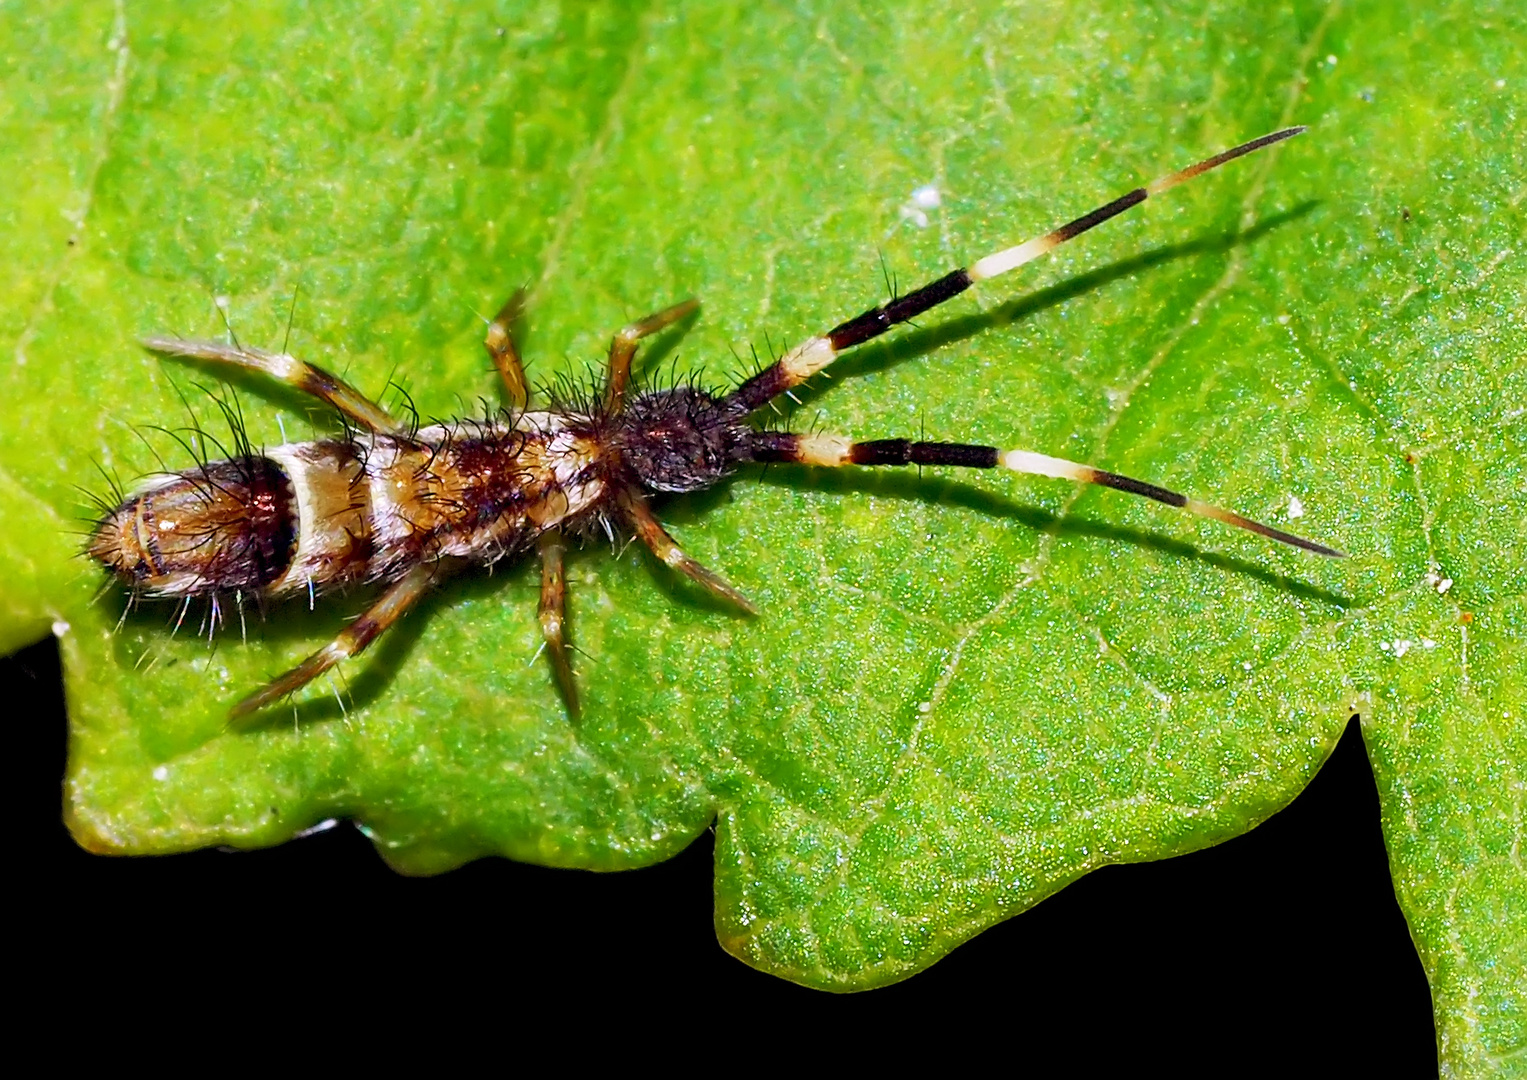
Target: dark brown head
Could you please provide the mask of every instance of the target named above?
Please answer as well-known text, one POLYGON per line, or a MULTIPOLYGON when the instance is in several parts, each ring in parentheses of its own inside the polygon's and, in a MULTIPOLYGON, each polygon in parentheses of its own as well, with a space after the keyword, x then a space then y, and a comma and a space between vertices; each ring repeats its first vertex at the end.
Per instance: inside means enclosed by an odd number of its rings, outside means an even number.
POLYGON ((702 391, 689 386, 646 393, 634 398, 614 421, 613 441, 622 454, 622 460, 646 489, 656 492, 682 493, 706 489, 718 483, 739 464, 753 459, 752 442, 755 432, 745 422, 745 414, 702 391))

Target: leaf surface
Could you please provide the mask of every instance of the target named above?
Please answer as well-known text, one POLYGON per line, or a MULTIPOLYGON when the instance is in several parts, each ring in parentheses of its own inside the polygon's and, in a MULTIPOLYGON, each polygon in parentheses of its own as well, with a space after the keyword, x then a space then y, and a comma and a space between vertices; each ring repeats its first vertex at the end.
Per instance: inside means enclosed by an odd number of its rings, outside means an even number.
MULTIPOLYGON (((72 713, 69 824, 87 848, 137 852, 274 844, 331 815, 356 817, 399 870, 432 873, 487 854, 603 870, 650 864, 716 823, 718 936, 746 961, 810 985, 849 990, 899 979, 1096 866, 1190 851, 1245 831, 1287 803, 1319 768, 1352 712, 1362 714, 1400 898, 1433 985, 1444 1062, 1462 1072, 1520 1058, 1527 898, 1521 859, 1527 498, 1523 19, 1508 5, 1297 5, 1273 15, 1227 4, 1115 10, 971 3, 932 18, 914 5, 693 6, 680 13, 557 3, 364 17, 335 5, 184 15, 171 6, 74 2, 41 19, 0 11, 9 46, 0 154, 28 183, 0 195, 4 422, 0 427, 0 645, 61 633, 72 713), (640 551, 593 541, 570 558, 571 617, 586 715, 570 724, 537 652, 536 571, 528 562, 445 588, 329 685, 309 687, 291 720, 239 737, 223 731, 228 703, 324 643, 368 602, 364 593, 277 608, 209 644, 154 606, 128 613, 79 554, 84 488, 190 460, 151 425, 220 427, 208 370, 152 358, 133 343, 149 333, 221 336, 220 302, 241 341, 292 350, 396 405, 398 382, 426 417, 478 412, 495 393, 480 321, 519 283, 539 283, 523 346, 533 378, 588 377, 615 327, 693 293, 704 314, 647 349, 648 370, 723 385, 764 352, 820 331, 883 298, 880 258, 906 288, 1055 225, 1162 173, 1287 122, 1312 125, 1308 136, 1205 177, 851 355, 802 395, 796 428, 990 442, 1089 461, 1211 499, 1351 551, 1345 562, 1322 561, 1117 495, 1029 477, 768 469, 661 508, 687 549, 759 602, 758 620, 713 604, 640 551)), ((334 433, 332 417, 283 387, 231 380, 256 443, 334 433)))

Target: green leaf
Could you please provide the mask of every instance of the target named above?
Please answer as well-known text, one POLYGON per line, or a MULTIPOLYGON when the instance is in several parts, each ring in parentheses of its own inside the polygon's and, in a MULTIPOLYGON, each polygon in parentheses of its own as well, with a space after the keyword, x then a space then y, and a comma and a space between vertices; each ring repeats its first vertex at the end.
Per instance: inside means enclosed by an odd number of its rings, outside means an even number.
MULTIPOLYGON (((399 870, 432 873, 487 854, 603 870, 653 863, 717 825, 717 927, 724 947, 753 964, 810 985, 850 990, 900 979, 1096 866, 1191 851, 1245 831, 1287 803, 1319 768, 1351 713, 1362 714, 1399 895, 1433 987, 1444 1067, 1465 1073, 1520 1059, 1526 1044, 1527 882, 1521 864, 1527 602, 1527 335, 1524 331, 1527 27, 1514 5, 1407 6, 1003 7, 693 5, 676 15, 573 3, 361 16, 336 5, 186 13, 171 5, 56 4, 46 17, 0 10, 8 50, 0 151, 13 184, 1 195, 0 386, 0 645, 61 634, 72 720, 67 818, 87 848, 136 852, 273 844, 330 815, 358 818, 399 870), (868 437, 929 434, 1076 457, 1222 502, 1351 551, 1345 562, 1319 560, 1115 494, 1029 478, 747 470, 715 492, 667 502, 662 513, 689 550, 761 604, 758 620, 715 605, 638 550, 593 542, 571 558, 571 617, 586 715, 570 724, 538 650, 532 565, 446 587, 344 673, 301 694, 296 719, 244 736, 224 731, 227 705, 332 637, 368 600, 359 594, 278 608, 209 644, 162 608, 130 611, 79 553, 85 489, 190 460, 153 425, 220 427, 207 370, 153 358, 134 343, 148 333, 220 336, 223 301, 241 340, 290 348, 378 395, 399 381, 424 415, 459 415, 495 392, 479 319, 522 282, 540 282, 523 347, 535 378, 590 371, 618 325, 693 293, 704 315, 646 351, 652 368, 723 384, 760 352, 818 332, 884 296, 877 252, 905 287, 1037 233, 1159 174, 1295 121, 1311 134, 1208 176, 844 359, 804 397, 793 423, 868 437), (943 196, 924 227, 907 206, 926 183, 943 196)), ((284 387, 232 381, 256 443, 333 433, 333 419, 284 387)))

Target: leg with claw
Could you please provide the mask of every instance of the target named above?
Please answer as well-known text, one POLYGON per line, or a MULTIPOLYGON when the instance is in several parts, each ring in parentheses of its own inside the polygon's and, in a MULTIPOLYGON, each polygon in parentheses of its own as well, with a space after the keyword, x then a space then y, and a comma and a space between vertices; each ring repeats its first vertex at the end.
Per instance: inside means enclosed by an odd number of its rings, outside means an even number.
POLYGON ((572 671, 569 664, 565 639, 565 613, 566 583, 564 571, 565 544, 560 529, 554 529, 540 535, 538 548, 542 564, 542 578, 539 607, 539 619, 547 653, 570 715, 575 718, 580 714, 580 704, 572 671))
POLYGON ((214 361, 264 373, 330 404, 351 420, 372 432, 395 435, 407 435, 408 426, 394 418, 359 391, 328 371, 284 353, 272 353, 257 349, 212 342, 183 340, 165 337, 149 337, 141 343, 152 351, 168 355, 214 361))
POLYGON ((441 563, 433 562, 418 565, 389 587, 375 603, 328 644, 295 667, 237 703, 231 711, 230 723, 238 727, 260 709, 295 692, 342 661, 357 655, 379 636, 396 623, 433 585, 441 574, 441 563))
POLYGON ((528 404, 528 389, 519 352, 512 335, 513 325, 523 315, 526 291, 523 287, 516 291, 503 306, 490 324, 484 340, 484 345, 504 383, 510 404, 516 412, 522 412, 528 404))
POLYGON ((671 325, 697 309, 699 305, 698 299, 690 298, 664 310, 628 325, 614 335, 609 352, 608 371, 604 402, 606 411, 612 413, 620 412, 629 385, 631 364, 639 341, 671 325))
POLYGON ((641 497, 623 493, 621 506, 626 523, 652 552, 665 564, 691 578, 712 593, 731 602, 749 614, 757 614, 756 606, 722 577, 701 565, 683 551, 657 520, 641 497))

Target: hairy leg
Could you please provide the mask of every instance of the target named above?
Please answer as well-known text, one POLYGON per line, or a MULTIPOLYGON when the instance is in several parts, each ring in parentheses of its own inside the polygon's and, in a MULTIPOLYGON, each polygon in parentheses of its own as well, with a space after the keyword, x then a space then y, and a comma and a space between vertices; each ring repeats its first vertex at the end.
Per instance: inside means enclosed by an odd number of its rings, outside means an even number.
POLYGON ((522 412, 528 404, 528 389, 519 352, 512 335, 513 325, 524 312, 526 291, 522 286, 508 299, 490 324, 484 340, 484 345, 504 383, 509 401, 516 412, 522 412))
POLYGON ((273 702, 290 695, 342 661, 359 654, 379 636, 394 625, 434 584, 441 571, 440 563, 424 563, 416 566, 388 588, 374 604, 329 643, 294 668, 268 683, 236 704, 230 712, 230 724, 235 727, 246 726, 251 715, 273 702))
POLYGON ((610 345, 604 403, 607 412, 616 413, 622 408, 629 384, 631 364, 639 341, 673 324, 698 308, 699 300, 691 298, 628 325, 615 334, 610 345))
POLYGON ((542 534, 537 543, 542 566, 542 577, 538 615, 546 650, 570 715, 576 719, 580 713, 580 705, 575 682, 568 660, 565 638, 565 615, 566 583, 564 571, 565 544, 560 529, 552 529, 542 534))
POLYGON ((757 614, 756 606, 721 576, 701 565, 681 549, 677 543, 663 528, 644 501, 639 496, 628 494, 622 498, 621 507, 626 522, 647 547, 666 565, 684 574, 714 594, 733 603, 749 614, 757 614))
POLYGON ((408 428, 359 391, 328 371, 284 353, 270 353, 263 350, 213 342, 183 340, 165 337, 149 337, 141 343, 150 350, 167 355, 214 361, 261 372, 325 401, 357 424, 374 432, 395 435, 407 435, 408 428))

